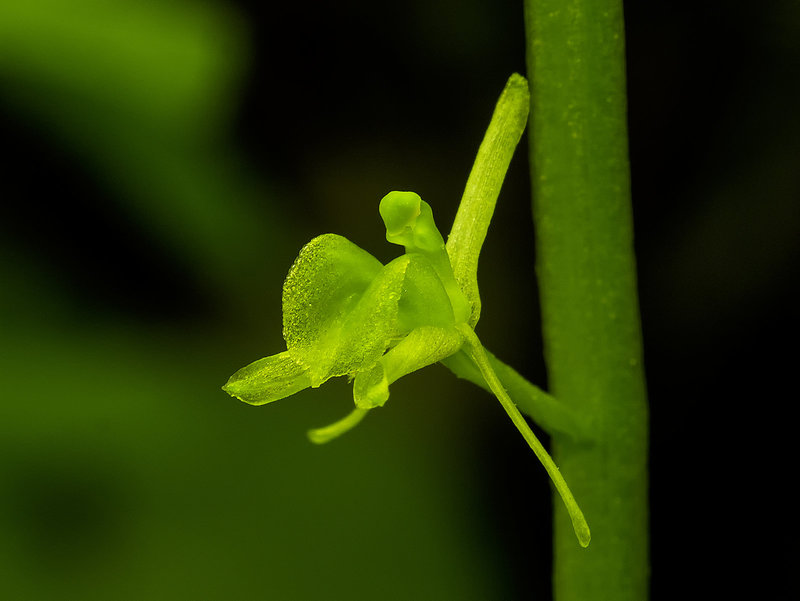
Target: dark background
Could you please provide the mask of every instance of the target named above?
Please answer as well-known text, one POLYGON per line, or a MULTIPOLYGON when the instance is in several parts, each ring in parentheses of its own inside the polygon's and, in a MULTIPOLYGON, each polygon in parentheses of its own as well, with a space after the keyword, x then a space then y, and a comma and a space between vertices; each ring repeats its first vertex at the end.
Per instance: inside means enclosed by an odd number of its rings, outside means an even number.
MULTIPOLYGON (((391 403, 346 437, 322 448, 306 443, 304 429, 330 422, 349 410, 351 389, 340 381, 260 409, 235 402, 218 389, 233 371, 256 358, 282 350, 279 301, 282 278, 302 244, 323 231, 343 234, 385 262, 397 253, 384 240, 376 203, 389 189, 414 189, 432 204, 441 230, 447 230, 497 95, 511 72, 525 70, 521 4, 488 0, 306 3, 9 0, 0 6, 0 133, 2 140, 0 243, 0 580, 12 599, 542 599, 549 594, 550 503, 546 475, 492 399, 436 366, 395 384, 391 403)), ((750 592, 758 598, 788 598, 789 545, 794 536, 789 406, 794 378, 800 175, 800 93, 800 7, 789 0, 766 3, 626 2, 631 157, 641 300, 652 423, 652 520, 653 600, 750 592)), ((484 308, 479 333, 487 347, 545 386, 534 277, 525 138, 510 170, 482 256, 481 285, 484 308)))

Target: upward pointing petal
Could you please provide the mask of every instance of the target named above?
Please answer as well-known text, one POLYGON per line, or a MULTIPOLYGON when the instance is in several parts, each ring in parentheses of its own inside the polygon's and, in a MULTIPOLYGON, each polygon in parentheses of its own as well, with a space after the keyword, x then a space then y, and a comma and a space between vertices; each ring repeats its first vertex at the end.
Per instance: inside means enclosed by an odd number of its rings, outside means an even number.
POLYGON ((469 325, 473 328, 479 319, 481 306, 477 277, 478 261, 481 248, 487 233, 499 193, 513 154, 526 125, 529 108, 529 94, 527 82, 521 75, 513 74, 509 79, 499 99, 469 177, 446 245, 455 278, 472 307, 469 325))

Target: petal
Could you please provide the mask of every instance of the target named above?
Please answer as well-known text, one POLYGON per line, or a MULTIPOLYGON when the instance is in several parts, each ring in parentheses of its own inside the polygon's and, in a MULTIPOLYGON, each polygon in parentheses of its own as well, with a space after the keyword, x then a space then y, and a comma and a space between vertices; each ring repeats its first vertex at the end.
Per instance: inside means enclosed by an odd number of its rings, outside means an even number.
POLYGON ((287 351, 282 353, 257 360, 234 373, 223 388, 228 394, 252 405, 261 405, 287 397, 310 386, 311 382, 304 368, 287 351))
POLYGON ((326 234, 313 239, 304 246, 288 273, 283 290, 283 332, 288 348, 301 363, 308 367, 313 386, 318 386, 334 373, 342 370, 334 365, 337 361, 337 348, 341 345, 346 320, 372 282, 383 268, 379 261, 344 237, 333 234, 326 234))
POLYGON ((398 317, 401 328, 407 332, 417 327, 425 325, 448 327, 454 325, 454 314, 450 299, 444 285, 435 268, 428 258, 423 255, 415 253, 407 255, 408 265, 399 302, 399 312, 398 317))
POLYGON ((384 355, 372 369, 357 374, 354 384, 354 399, 357 407, 367 409, 383 405, 389 397, 388 386, 403 376, 440 361, 458 351, 464 341, 463 335, 454 327, 423 326, 413 330, 395 346, 384 355))
POLYGON ((307 432, 309 439, 316 444, 324 444, 340 436, 355 427, 365 417, 367 410, 356 408, 345 417, 327 426, 319 428, 312 429, 307 432))
POLYGON ((340 337, 334 375, 352 375, 370 368, 380 359, 388 347, 407 333, 400 325, 398 319, 398 304, 401 297, 410 260, 406 254, 388 263, 374 279, 344 322, 344 327, 340 337))

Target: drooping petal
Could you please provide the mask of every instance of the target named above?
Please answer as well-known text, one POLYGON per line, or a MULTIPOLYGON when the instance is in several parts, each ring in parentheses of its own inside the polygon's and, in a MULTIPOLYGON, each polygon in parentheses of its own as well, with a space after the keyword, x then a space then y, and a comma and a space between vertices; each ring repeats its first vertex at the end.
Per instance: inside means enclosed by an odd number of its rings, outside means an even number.
POLYGON ((458 327, 464 336, 464 347, 467 353, 478 368, 486 382, 518 430, 540 461, 550 477, 554 486, 561 497, 570 516, 575 534, 581 546, 587 547, 591 539, 590 529, 583 514, 566 482, 552 458, 533 432, 504 388, 493 368, 479 339, 472 328, 466 324, 459 324, 458 327))
POLYGON ((383 405, 389 399, 389 385, 404 376, 441 360, 455 353, 463 345, 464 337, 456 327, 422 326, 413 330, 396 345, 383 355, 371 370, 361 372, 357 375, 354 384, 354 400, 357 407, 367 409, 383 405))
POLYGON ((327 426, 319 428, 312 429, 307 432, 309 439, 316 444, 324 444, 338 437, 347 432, 359 424, 366 414, 367 410, 356 408, 345 417, 327 426))

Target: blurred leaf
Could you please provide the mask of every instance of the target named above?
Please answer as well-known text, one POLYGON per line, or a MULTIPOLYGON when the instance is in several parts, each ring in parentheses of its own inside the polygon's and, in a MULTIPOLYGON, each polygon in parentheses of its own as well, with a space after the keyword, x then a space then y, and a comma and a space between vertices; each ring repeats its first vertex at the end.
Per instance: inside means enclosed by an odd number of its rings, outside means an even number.
MULTIPOLYGON (((222 5, 208 2, 125 2, 34 0, 0 4, 0 99, 45 128, 47 132, 87 162, 123 212, 147 226, 212 293, 240 300, 255 297, 260 282, 252 277, 252 264, 262 262, 280 238, 279 217, 263 207, 264 187, 241 163, 230 144, 230 128, 247 49, 245 29, 235 14, 222 5)), ((55 202, 69 202, 69 198, 56 198, 55 202)))
POLYGON ((5 2, 0 5, 0 74, 18 87, 59 94, 56 99, 45 97, 57 107, 65 96, 87 102, 86 110, 118 114, 120 120, 157 125, 175 134, 193 137, 219 129, 230 108, 230 101, 240 79, 245 48, 243 27, 234 14, 219 3, 178 1, 168 2, 117 0, 28 0, 24 2, 5 2))

